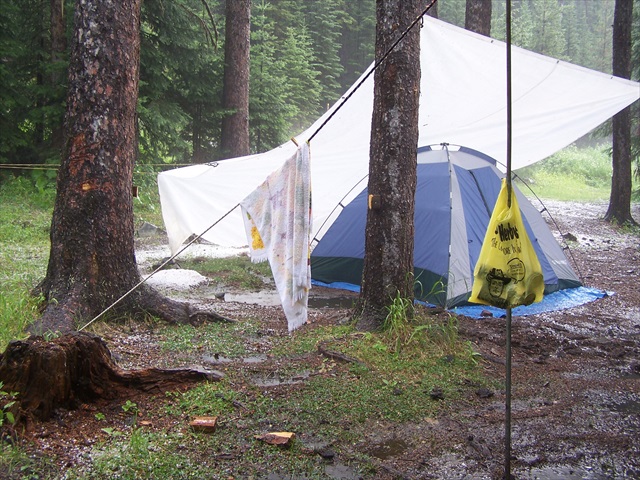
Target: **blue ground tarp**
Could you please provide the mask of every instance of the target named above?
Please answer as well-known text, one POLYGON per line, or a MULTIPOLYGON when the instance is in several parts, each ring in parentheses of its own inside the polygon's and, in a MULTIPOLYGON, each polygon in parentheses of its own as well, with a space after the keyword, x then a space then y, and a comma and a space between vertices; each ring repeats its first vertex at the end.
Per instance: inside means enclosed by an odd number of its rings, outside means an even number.
MULTIPOLYGON (((525 316, 561 310, 576 307, 597 300, 606 296, 612 295, 612 292, 607 292, 593 288, 582 286, 578 287, 560 290, 544 296, 543 301, 526 306, 521 306, 512 309, 512 316, 525 316)), ((483 305, 468 305, 452 308, 451 312, 459 315, 463 315, 474 318, 482 318, 481 312, 488 311, 492 313, 494 317, 502 317, 506 316, 505 310, 494 307, 483 305)), ((336 282, 329 284, 313 280, 312 283, 314 285, 345 290, 356 292, 360 292, 360 286, 352 284, 340 282, 336 282)))

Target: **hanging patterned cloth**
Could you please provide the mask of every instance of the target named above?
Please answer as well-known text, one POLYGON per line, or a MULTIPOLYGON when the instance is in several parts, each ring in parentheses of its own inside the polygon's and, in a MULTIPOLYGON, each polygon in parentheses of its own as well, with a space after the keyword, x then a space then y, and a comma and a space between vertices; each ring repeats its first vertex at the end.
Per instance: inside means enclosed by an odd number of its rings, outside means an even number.
POLYGON ((290 332, 307 322, 307 308, 311 277, 309 259, 309 245, 311 226, 310 152, 308 143, 304 142, 288 160, 240 203, 252 261, 257 262, 268 260, 270 265, 290 332))

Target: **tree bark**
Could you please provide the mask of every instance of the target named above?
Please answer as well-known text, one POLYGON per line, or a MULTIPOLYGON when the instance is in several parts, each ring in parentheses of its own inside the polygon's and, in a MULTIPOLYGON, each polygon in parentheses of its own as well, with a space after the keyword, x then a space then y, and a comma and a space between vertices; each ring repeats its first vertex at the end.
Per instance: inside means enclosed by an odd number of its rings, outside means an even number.
POLYGON ((466 0, 465 29, 490 37, 492 8, 492 0, 466 0))
MULTIPOLYGON (((604 220, 615 223, 622 224, 628 223, 635 225, 636 223, 631 214, 632 167, 631 154, 631 108, 627 107, 613 117, 612 182, 609 206, 604 220)), ((633 17, 633 1, 627 0, 616 0, 614 14, 613 37, 613 74, 626 79, 631 79, 631 58, 632 40, 631 33, 633 17)))
POLYGON ((3 390, 10 392, 18 392, 17 399, 19 406, 17 413, 28 418, 48 419, 57 408, 73 409, 84 403, 89 403, 99 399, 109 399, 124 398, 131 389, 163 393, 185 383, 207 380, 220 380, 221 374, 197 368, 123 370, 116 365, 104 341, 96 335, 75 332, 48 342, 41 337, 33 337, 27 340, 11 342, 4 353, 0 355, 0 378, 4 383, 3 390))
MULTIPOLYGON (((371 201, 368 211, 365 235, 365 253, 361 294, 357 308, 361 314, 357 327, 367 330, 380 328, 386 315, 386 309, 398 294, 405 299, 413 299, 414 206, 415 202, 419 94, 420 86, 419 28, 413 28, 376 70, 374 78, 374 104, 371 134, 368 190, 371 201)), ((384 0, 377 2, 376 58, 381 58, 394 42, 419 14, 422 0, 384 0)))
MULTIPOLYGON (((51 247, 46 277, 36 289, 43 294, 47 302, 42 318, 29 328, 30 332, 39 334, 49 331, 69 332, 76 328, 76 322, 84 322, 96 316, 139 282, 140 278, 135 259, 132 190, 133 167, 137 151, 136 116, 139 64, 140 0, 123 0, 116 2, 105 2, 98 0, 78 0, 76 4, 74 31, 69 71, 69 87, 67 100, 65 152, 57 181, 57 192, 50 233, 51 247)), ((166 320, 181 322, 189 321, 188 307, 163 297, 152 289, 142 287, 126 298, 114 312, 143 312, 157 315, 166 320)))
POLYGON ((221 146, 221 159, 246 155, 250 154, 249 131, 249 69, 250 47, 250 0, 226 0, 225 61, 223 95, 223 107, 230 112, 222 119, 221 146))

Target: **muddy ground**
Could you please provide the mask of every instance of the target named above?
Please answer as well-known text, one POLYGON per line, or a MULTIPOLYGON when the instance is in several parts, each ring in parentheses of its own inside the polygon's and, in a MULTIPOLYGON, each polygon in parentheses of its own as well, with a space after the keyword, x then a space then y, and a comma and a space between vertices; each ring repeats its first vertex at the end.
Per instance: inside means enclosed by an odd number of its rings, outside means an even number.
MULTIPOLYGON (((547 202, 547 207, 563 233, 572 235, 571 248, 572 260, 586 285, 611 292, 605 298, 577 308, 525 317, 514 317, 513 324, 512 471, 517 478, 570 479, 640 478, 640 286, 640 237, 602 222, 607 205, 547 202)), ((480 402, 459 402, 438 418, 407 424, 373 425, 351 449, 373 455, 377 460, 377 472, 372 478, 389 479, 393 478, 424 479, 501 478, 504 460, 504 390, 480 402)), ((95 408, 88 406, 73 412, 63 412, 54 420, 32 427, 32 448, 44 453, 56 455, 60 469, 87 461, 87 452, 104 433, 99 431, 103 425, 95 421, 95 408)), ((144 326, 130 325, 105 332, 105 339, 123 367, 166 366, 187 362, 202 363, 203 355, 196 352, 194 358, 168 357, 157 347, 158 339, 144 326)), ((496 318, 477 320, 459 317, 460 336, 474 343, 474 348, 483 355, 482 363, 487 375, 504 379, 505 320, 496 318)), ((233 317, 248 315, 261 319, 266 340, 255 346, 256 355, 268 358, 268 336, 288 335, 280 307, 273 305, 238 303, 229 294, 226 301, 211 295, 203 303, 215 304, 217 312, 233 317)), ((315 288, 312 292, 309 329, 315 325, 341 321, 349 313, 342 302, 331 303, 331 296, 348 297, 348 293, 315 288)), ((326 464, 326 478, 361 478, 337 456, 326 464)), ((154 398, 141 396, 134 399, 142 410, 151 410, 154 398)), ((634 206, 634 217, 640 220, 640 207, 634 206)), ((260 367, 264 370, 271 368, 267 359, 260 367)), ((188 294, 193 299, 195 290, 188 294)))

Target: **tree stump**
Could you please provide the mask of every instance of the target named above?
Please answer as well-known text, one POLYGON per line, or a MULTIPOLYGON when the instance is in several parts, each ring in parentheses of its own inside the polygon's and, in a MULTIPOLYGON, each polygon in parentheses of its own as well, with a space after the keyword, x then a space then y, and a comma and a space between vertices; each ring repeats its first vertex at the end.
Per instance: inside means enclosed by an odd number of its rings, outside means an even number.
POLYGON ((49 419, 56 408, 76 409, 79 405, 101 399, 115 399, 125 395, 132 389, 163 392, 185 383, 207 380, 221 380, 222 374, 198 368, 123 370, 116 365, 106 344, 98 335, 81 332, 74 332, 47 342, 43 337, 33 337, 26 340, 12 341, 0 358, 0 381, 4 382, 4 392, 18 392, 17 400, 20 406, 19 414, 42 420, 49 419))

